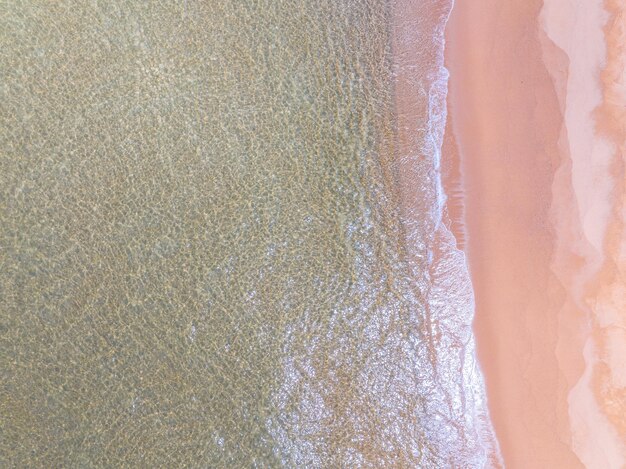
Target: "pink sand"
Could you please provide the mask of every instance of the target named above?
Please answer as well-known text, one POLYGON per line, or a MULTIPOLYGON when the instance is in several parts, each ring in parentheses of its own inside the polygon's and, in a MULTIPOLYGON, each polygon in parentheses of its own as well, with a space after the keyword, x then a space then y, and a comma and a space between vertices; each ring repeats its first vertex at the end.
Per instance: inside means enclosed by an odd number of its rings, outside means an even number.
POLYGON ((490 411, 506 466, 524 468, 623 467, 626 462, 626 386, 626 315, 624 222, 624 30, 619 18, 625 10, 623 1, 528 0, 456 2, 448 28, 446 52, 450 78, 448 141, 454 138, 459 149, 465 197, 467 247, 477 303, 475 326, 479 356, 486 379, 490 411))

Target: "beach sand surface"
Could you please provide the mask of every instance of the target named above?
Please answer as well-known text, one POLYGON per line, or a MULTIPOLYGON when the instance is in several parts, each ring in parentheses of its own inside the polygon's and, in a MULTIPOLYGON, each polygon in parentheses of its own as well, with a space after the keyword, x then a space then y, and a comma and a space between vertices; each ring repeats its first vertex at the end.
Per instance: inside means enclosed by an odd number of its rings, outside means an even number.
POLYGON ((448 193, 456 194, 462 186, 463 203, 452 202, 453 227, 457 238, 465 240, 476 297, 475 331, 479 358, 485 376, 490 412, 506 466, 514 468, 557 467, 623 467, 624 370, 618 358, 626 342, 623 336, 624 312, 623 186, 624 123, 623 114, 623 27, 619 27, 624 10, 622 2, 562 2, 482 0, 456 3, 447 30, 446 64, 451 74, 448 106, 449 118, 443 159, 461 159, 447 165, 458 168, 457 177, 446 180, 448 193), (453 218, 465 213, 465 224, 453 218))
MULTIPOLYGON (((566 331, 558 322, 558 314, 566 300, 566 293, 552 273, 550 263, 555 247, 555 239, 550 224, 552 182, 561 159, 558 143, 562 119, 562 105, 544 61, 537 25, 541 1, 517 1, 506 4, 490 0, 471 3, 457 2, 448 27, 447 66, 451 71, 449 105, 454 135, 461 150, 469 258, 476 297, 477 313, 475 323, 479 357, 485 374, 491 415, 507 467, 582 467, 570 446, 567 406, 567 394, 572 380, 582 373, 583 363, 576 353, 582 341, 575 326, 566 331), (567 343, 557 342, 565 331, 571 337, 567 343), (571 349, 556 353, 558 346, 571 349)), ((557 52, 550 59, 565 65, 567 58, 557 52)))

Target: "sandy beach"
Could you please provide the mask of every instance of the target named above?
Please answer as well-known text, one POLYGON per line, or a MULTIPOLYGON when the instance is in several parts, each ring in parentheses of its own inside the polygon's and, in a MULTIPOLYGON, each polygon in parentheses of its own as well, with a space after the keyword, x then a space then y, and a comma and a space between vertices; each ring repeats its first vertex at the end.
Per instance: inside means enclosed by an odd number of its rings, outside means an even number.
MULTIPOLYGON (((451 224, 458 239, 465 239, 476 297, 475 331, 479 357, 486 381, 490 412, 507 468, 578 467, 621 467, 622 458, 615 417, 610 425, 601 409, 606 396, 592 383, 601 379, 596 368, 598 293, 619 283, 619 249, 623 175, 619 146, 613 143, 623 137, 623 124, 615 126, 615 116, 604 116, 605 136, 598 136, 598 108, 603 97, 598 76, 605 53, 603 26, 608 16, 598 1, 581 6, 568 2, 513 1, 456 2, 447 30, 446 65, 451 74, 448 105, 449 117, 444 158, 455 160, 455 147, 459 148, 466 230, 461 223, 451 224), (609 243, 615 252, 607 255, 609 243)), ((625 407, 606 378, 602 389, 611 389, 612 412, 625 407)), ((604 93, 620 74, 614 69, 604 74, 604 93)), ((460 182, 448 180, 447 192, 457 191, 460 182)), ((615 300, 604 311, 621 311, 615 300)), ((615 104, 620 91, 613 89, 610 96, 615 104)), ((611 325, 622 324, 623 318, 613 318, 611 325)), ((459 218, 457 201, 451 211, 459 218)), ((623 337, 613 340, 623 349, 623 337)), ((613 62, 621 55, 613 51, 613 62)))
MULTIPOLYGON (((485 375, 491 415, 507 467, 582 467, 569 447, 567 419, 567 377, 556 355, 559 325, 557 319, 563 296, 550 271, 550 261, 554 247, 548 221, 552 178, 559 161, 557 144, 561 121, 559 101, 542 59, 541 45, 532 32, 542 2, 516 2, 516 8, 493 1, 483 1, 481 9, 459 1, 453 11, 448 30, 447 56, 450 72, 449 113, 457 143, 461 147, 463 180, 466 198, 468 251, 476 299, 475 329, 479 358, 485 375)), ((582 371, 582 361, 571 352, 570 372, 577 377, 582 371)), ((581 340, 575 336, 567 343, 571 346, 581 340)))
POLYGON ((278 0, 154 2, 40 2, 8 2, 0 18, 3 80, 0 107, 0 371, 0 467, 262 467, 573 468, 624 469, 626 462, 626 256, 624 178, 626 86, 624 58, 626 0, 508 0, 434 0, 278 0))

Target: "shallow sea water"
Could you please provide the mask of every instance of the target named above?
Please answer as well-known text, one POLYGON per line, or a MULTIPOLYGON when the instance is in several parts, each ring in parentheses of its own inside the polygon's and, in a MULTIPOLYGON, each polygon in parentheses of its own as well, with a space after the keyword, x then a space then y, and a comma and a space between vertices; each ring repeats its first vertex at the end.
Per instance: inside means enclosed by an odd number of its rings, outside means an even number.
MULTIPOLYGON (((476 372, 464 349, 472 340, 468 328, 446 331, 446 319, 429 317, 451 306, 467 327, 472 295, 461 254, 447 246, 442 263, 432 266, 432 232, 408 247, 394 189, 396 149, 389 3, 372 0, 223 0, 171 2, 10 2, 0 14, 1 113, 0 334, 0 464, 12 467, 478 467, 485 456, 472 413, 481 413, 480 388, 467 390, 464 374, 476 372), (411 248, 421 265, 408 261, 411 248)), ((433 172, 417 176, 427 187, 433 172)))

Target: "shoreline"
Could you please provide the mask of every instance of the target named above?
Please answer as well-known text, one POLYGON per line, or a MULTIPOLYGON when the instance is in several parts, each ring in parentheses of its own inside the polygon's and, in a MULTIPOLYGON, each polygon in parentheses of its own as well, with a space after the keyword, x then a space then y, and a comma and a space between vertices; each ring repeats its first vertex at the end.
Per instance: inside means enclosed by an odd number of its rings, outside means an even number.
POLYGON ((422 424, 432 445, 439 448, 441 462, 456 467, 502 467, 501 457, 487 408, 483 377, 480 373, 471 326, 474 312, 473 293, 464 248, 465 239, 455 227, 463 225, 463 199, 460 195, 459 168, 450 165, 442 158, 443 152, 452 142, 446 139, 447 71, 444 67, 445 31, 453 3, 434 0, 418 5, 410 0, 392 1, 392 50, 394 77, 394 109, 396 113, 396 141, 394 171, 405 242, 408 272, 415 283, 418 297, 424 297, 426 304, 424 332, 427 339, 435 374, 445 376, 451 368, 459 371, 454 383, 447 378, 437 384, 441 389, 429 397, 431 414, 422 424), (446 185, 446 181, 454 181, 455 197, 446 185), (460 427, 445 422, 444 414, 460 427), (425 259, 429 266, 429 272, 423 273, 425 259), (423 292, 419 282, 429 286, 423 292))
MULTIPOLYGON (((566 296, 551 270, 550 261, 555 251, 555 240, 550 228, 550 204, 553 178, 561 162, 561 154, 557 144, 561 130, 562 112, 558 96, 544 62, 540 41, 533 30, 541 10, 541 1, 519 2, 505 7, 493 0, 482 0, 479 6, 456 2, 447 30, 446 65, 450 71, 449 112, 454 139, 460 150, 466 215, 468 260, 476 297, 475 333, 479 359, 485 380, 491 416, 506 467, 582 467, 569 446, 567 395, 568 380, 582 372, 583 363, 573 350, 579 339, 574 332, 566 343, 558 344, 563 332, 557 316, 566 296), (571 347, 558 355, 554 352, 559 346, 571 347)), ((555 55, 555 62, 563 58, 555 55)))

